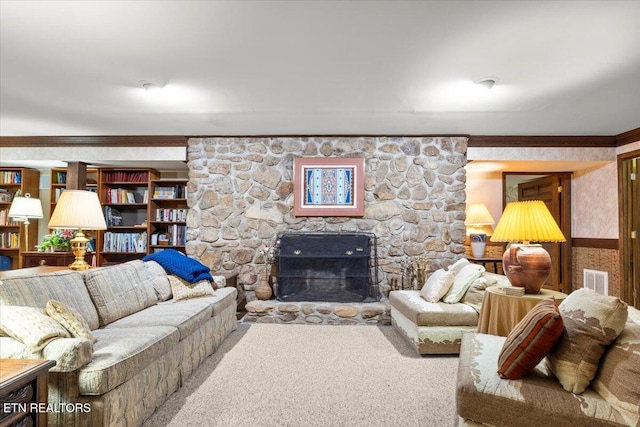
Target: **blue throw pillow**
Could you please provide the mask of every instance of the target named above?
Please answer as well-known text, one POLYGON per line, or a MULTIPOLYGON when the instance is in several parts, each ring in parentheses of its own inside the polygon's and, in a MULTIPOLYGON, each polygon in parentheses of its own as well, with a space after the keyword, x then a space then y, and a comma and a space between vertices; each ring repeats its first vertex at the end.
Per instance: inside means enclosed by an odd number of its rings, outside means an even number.
POLYGON ((187 256, 180 252, 174 249, 166 249, 161 251, 152 253, 144 257, 142 261, 154 261, 161 265, 166 271, 179 277, 191 283, 195 283, 202 280, 206 280, 213 281, 213 278, 208 267, 196 260, 187 256))

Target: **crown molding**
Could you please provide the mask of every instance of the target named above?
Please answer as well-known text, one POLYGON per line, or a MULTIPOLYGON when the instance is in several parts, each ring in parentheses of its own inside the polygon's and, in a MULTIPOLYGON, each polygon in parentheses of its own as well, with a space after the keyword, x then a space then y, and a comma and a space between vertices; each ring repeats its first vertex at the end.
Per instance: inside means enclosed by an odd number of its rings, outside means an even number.
POLYGON ((640 127, 623 133, 616 136, 616 141, 618 146, 621 146, 639 141, 640 141, 640 127))
POLYGON ((469 147, 551 147, 555 148, 566 147, 616 147, 616 136, 518 136, 514 135, 510 136, 487 136, 473 135, 469 137, 468 144, 469 147))
POLYGON ((54 146, 63 147, 94 147, 98 146, 105 147, 152 147, 163 146, 167 147, 171 146, 183 147, 187 147, 187 138, 184 136, 155 136, 150 136, 22 136, 0 137, 0 142, 3 147, 50 147, 54 146))

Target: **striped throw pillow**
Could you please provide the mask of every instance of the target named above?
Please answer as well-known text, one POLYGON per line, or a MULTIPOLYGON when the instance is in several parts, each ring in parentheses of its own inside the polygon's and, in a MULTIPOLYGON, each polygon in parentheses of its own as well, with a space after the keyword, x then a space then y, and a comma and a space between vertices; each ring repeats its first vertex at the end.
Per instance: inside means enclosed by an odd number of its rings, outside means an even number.
POLYGON ((563 321, 554 298, 550 298, 541 301, 520 321, 508 335, 499 355, 498 364, 498 373, 502 379, 519 379, 523 377, 529 372, 550 352, 563 330, 563 321))

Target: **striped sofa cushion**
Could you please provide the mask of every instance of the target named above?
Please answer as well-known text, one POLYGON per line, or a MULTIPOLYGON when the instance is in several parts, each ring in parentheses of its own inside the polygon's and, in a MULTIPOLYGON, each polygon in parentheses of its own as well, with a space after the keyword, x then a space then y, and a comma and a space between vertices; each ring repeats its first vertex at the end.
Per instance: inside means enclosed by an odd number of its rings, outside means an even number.
POLYGON ((86 288, 81 274, 70 270, 66 270, 47 274, 37 273, 27 273, 21 276, 3 279, 0 283, 0 305, 14 305, 36 307, 44 309, 49 300, 57 300, 79 312, 92 330, 99 328, 99 320, 97 311, 86 288))
POLYGON ((99 316, 100 326, 104 326, 123 317, 141 310, 157 303, 157 298, 152 279, 148 274, 145 263, 139 260, 135 260, 118 265, 95 269, 86 270, 83 272, 85 283, 99 316))

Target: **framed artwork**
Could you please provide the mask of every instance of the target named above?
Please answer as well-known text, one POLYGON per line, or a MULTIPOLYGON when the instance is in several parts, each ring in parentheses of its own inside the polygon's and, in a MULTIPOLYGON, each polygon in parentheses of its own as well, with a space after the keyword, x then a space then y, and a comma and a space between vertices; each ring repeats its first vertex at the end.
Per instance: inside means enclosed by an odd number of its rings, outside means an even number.
POLYGON ((352 158, 299 158, 294 158, 294 215, 299 216, 364 216, 364 158, 360 157, 352 158))

